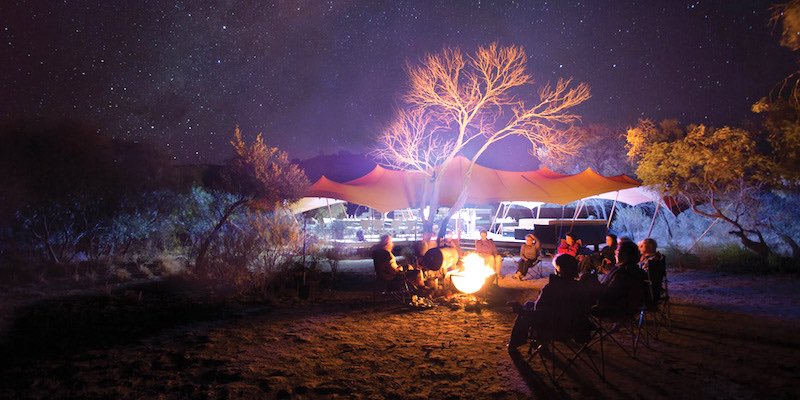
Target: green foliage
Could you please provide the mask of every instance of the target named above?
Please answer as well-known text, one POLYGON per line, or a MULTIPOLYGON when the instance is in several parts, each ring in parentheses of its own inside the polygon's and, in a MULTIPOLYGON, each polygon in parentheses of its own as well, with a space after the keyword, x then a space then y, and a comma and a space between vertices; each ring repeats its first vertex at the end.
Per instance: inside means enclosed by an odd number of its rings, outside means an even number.
POLYGON ((725 127, 717 129, 699 125, 687 127, 684 135, 655 129, 649 121, 641 121, 640 126, 629 131, 628 138, 631 145, 628 155, 639 161, 636 172, 645 185, 657 185, 672 195, 683 194, 691 197, 712 200, 740 189, 743 179, 758 183, 770 183, 775 167, 768 156, 760 152, 757 141, 750 132, 737 128, 725 127))
POLYGON ((226 191, 237 194, 251 202, 250 206, 268 210, 273 209, 278 202, 293 202, 300 198, 309 184, 308 180, 300 167, 290 161, 287 153, 275 147, 271 147, 266 144, 260 133, 253 143, 248 145, 243 139, 240 130, 236 127, 232 144, 237 155, 231 163, 224 181, 226 191))
POLYGON ((711 128, 701 125, 691 125, 682 130, 673 123, 662 123, 660 127, 647 120, 643 120, 628 132, 629 157, 637 163, 636 172, 644 184, 656 186, 663 192, 682 197, 691 203, 693 211, 712 219, 719 219, 733 227, 732 234, 738 237, 744 246, 764 257, 768 256, 772 251, 756 221, 757 199, 763 188, 776 185, 783 179, 780 169, 773 160, 773 150, 758 143, 757 136, 743 129, 727 127, 711 128), (699 206, 706 205, 707 210, 699 206))
POLYGON ((208 268, 207 256, 209 248, 231 218, 245 206, 254 209, 272 211, 284 204, 295 201, 301 197, 308 185, 308 181, 303 172, 297 165, 289 161, 288 154, 275 147, 269 147, 260 133, 252 144, 247 144, 243 139, 238 126, 234 132, 232 144, 237 155, 224 171, 217 183, 219 189, 235 196, 225 201, 212 226, 200 243, 194 263, 200 271, 208 268))

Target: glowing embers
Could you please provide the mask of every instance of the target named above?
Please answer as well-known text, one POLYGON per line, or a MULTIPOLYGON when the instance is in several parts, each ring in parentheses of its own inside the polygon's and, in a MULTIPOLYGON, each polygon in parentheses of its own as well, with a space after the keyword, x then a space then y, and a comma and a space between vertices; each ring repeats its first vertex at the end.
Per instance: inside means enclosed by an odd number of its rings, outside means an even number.
POLYGON ((484 259, 476 253, 470 253, 464 257, 462 261, 463 265, 463 270, 451 273, 451 279, 454 286, 461 292, 469 294, 474 293, 481 289, 488 277, 492 276, 494 273, 493 269, 484 263, 484 259))

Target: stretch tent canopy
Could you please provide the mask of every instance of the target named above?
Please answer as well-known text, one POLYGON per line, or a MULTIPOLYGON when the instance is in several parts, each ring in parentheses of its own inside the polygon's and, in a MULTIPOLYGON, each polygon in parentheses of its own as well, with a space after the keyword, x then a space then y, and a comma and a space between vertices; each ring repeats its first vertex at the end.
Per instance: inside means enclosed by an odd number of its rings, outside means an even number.
POLYGON ((311 197, 304 197, 289 205, 288 206, 289 210, 294 214, 297 214, 316 209, 331 206, 339 203, 343 203, 345 201, 331 198, 311 197))
MULTIPOLYGON (((589 169, 573 175, 560 174, 545 168, 533 171, 516 172, 493 169, 475 164, 473 168, 467 192, 466 204, 485 204, 504 201, 533 201, 558 204, 566 204, 584 198, 604 193, 622 190, 640 186, 637 181, 624 175, 605 177, 589 169)), ((323 176, 309 188, 307 196, 334 198, 371 207, 382 212, 419 206, 425 193, 430 195, 432 188, 430 180, 420 172, 397 171, 378 166, 362 177, 343 183, 335 182, 323 176)), ((458 198, 466 178, 470 161, 460 155, 443 167, 441 173, 438 201, 441 206, 452 206, 458 198)))

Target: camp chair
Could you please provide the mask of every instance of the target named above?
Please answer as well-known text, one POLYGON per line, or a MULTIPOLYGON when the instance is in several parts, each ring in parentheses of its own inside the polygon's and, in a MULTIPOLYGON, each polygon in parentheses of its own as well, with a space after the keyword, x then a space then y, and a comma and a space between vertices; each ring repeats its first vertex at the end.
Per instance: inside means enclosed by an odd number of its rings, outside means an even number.
POLYGON ((579 361, 594 372, 600 378, 605 381, 605 357, 601 329, 593 323, 589 326, 577 331, 564 330, 560 331, 556 330, 541 329, 546 323, 538 323, 534 320, 530 334, 530 343, 528 351, 528 361, 530 362, 537 356, 545 371, 553 383, 557 383, 560 378, 579 361), (598 343, 600 348, 599 357, 599 364, 590 353, 590 347, 598 343))
POLYGON ((664 327, 670 332, 672 329, 671 310, 671 305, 668 287, 668 279, 665 275, 663 282, 662 294, 658 302, 658 309, 656 313, 654 313, 654 320, 657 329, 664 327))
POLYGON ((376 278, 376 283, 374 287, 373 298, 389 298, 399 302, 402 304, 407 304, 411 301, 411 297, 417 293, 418 289, 415 285, 404 278, 387 282, 379 278, 376 278))
POLYGON ((668 289, 668 279, 665 277, 662 283, 662 289, 660 298, 646 307, 645 314, 650 316, 652 320, 652 324, 647 324, 643 325, 644 332, 646 335, 646 339, 653 338, 658 340, 662 327, 672 332, 672 324, 670 312, 671 304, 668 289))
POLYGON ((626 353, 630 357, 635 359, 637 355, 638 346, 641 341, 645 339, 645 345, 649 348, 649 342, 645 333, 646 325, 646 306, 642 305, 641 307, 618 314, 606 315, 592 315, 591 319, 594 324, 600 331, 598 339, 601 343, 609 339, 626 353), (630 337, 630 349, 614 336, 618 332, 630 337))
POLYGON ((537 258, 533 265, 529 268, 527 272, 526 277, 530 277, 532 279, 537 279, 542 278, 547 276, 548 274, 545 273, 543 265, 543 261, 541 258, 537 258))
POLYGON ((661 262, 665 272, 660 289, 660 294, 657 299, 652 299, 655 298, 653 285, 648 272, 648 278, 647 283, 651 300, 645 310, 645 314, 651 316, 652 321, 652 325, 643 325, 645 335, 645 339, 653 338, 658 340, 661 328, 665 328, 670 331, 672 330, 670 311, 671 306, 668 288, 668 279, 666 275, 666 261, 664 257, 661 262))

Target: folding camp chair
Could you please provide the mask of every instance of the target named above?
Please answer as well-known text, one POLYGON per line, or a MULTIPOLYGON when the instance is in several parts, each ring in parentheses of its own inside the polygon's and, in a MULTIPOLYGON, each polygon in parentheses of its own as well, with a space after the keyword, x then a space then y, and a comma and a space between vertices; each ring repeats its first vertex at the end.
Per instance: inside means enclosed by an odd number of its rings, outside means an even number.
POLYGON ((403 304, 407 304, 410 302, 413 295, 417 294, 418 289, 414 284, 410 283, 407 279, 403 278, 401 283, 398 279, 398 281, 391 281, 387 282, 378 278, 374 287, 373 297, 376 298, 380 297, 393 299, 403 304))
POLYGON ((603 380, 605 380, 605 357, 601 335, 601 328, 593 324, 575 332, 563 331, 554 331, 543 329, 537 329, 537 325, 543 326, 534 322, 531 327, 528 354, 528 362, 532 361, 537 356, 551 381, 555 383, 570 369, 574 367, 579 361, 603 380), (600 347, 599 358, 599 364, 590 353, 590 347, 598 343, 600 347))
POLYGON ((653 324, 644 324, 643 328, 647 340, 651 337, 658 340, 662 327, 670 331, 672 330, 672 324, 670 312, 671 304, 668 289, 668 279, 665 277, 662 283, 662 289, 660 298, 648 306, 645 311, 645 315, 650 315, 653 324))
POLYGON ((636 358, 639 343, 644 339, 646 347, 649 347, 649 342, 645 332, 646 328, 646 306, 643 305, 637 309, 618 314, 608 315, 593 315, 591 318, 593 323, 597 326, 600 332, 598 339, 601 343, 606 340, 609 339, 624 351, 629 357, 636 358), (630 337, 630 349, 614 336, 616 333, 622 333, 630 337))
MULTIPOLYGON (((661 328, 665 328, 670 331, 672 328, 670 312, 671 307, 668 286, 668 279, 666 275, 666 260, 662 259, 662 264, 665 274, 662 281, 660 293, 657 299, 651 300, 646 309, 645 314, 649 314, 652 319, 652 326, 648 325, 643 326, 647 338, 652 337, 658 340, 661 328)), ((651 299, 655 297, 653 287, 648 275, 648 281, 649 292, 651 299)))
POLYGON ((532 279, 537 279, 545 277, 549 275, 544 272, 543 262, 541 258, 538 258, 534 264, 528 270, 526 276, 527 278, 528 276, 532 279))

